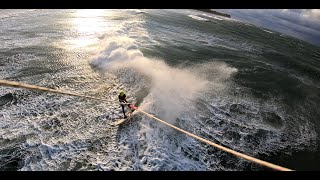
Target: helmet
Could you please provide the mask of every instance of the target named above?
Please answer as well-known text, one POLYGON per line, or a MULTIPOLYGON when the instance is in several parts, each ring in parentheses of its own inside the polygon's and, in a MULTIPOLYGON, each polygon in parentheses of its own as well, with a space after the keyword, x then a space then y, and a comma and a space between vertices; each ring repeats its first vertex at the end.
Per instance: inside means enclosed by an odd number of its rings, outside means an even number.
POLYGON ((120 96, 123 96, 124 94, 124 92, 122 90, 120 93, 120 96))

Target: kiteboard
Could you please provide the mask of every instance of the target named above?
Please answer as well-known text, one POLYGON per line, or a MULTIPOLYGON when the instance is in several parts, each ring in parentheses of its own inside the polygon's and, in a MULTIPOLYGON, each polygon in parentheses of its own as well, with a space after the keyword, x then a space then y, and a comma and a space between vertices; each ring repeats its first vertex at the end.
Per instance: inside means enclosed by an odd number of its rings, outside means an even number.
POLYGON ((133 115, 133 113, 138 112, 133 110, 135 110, 138 108, 136 107, 132 104, 130 104, 130 106, 131 110, 127 110, 129 111, 126 113, 127 118, 123 118, 119 119, 115 122, 115 125, 120 125, 131 118, 133 115))

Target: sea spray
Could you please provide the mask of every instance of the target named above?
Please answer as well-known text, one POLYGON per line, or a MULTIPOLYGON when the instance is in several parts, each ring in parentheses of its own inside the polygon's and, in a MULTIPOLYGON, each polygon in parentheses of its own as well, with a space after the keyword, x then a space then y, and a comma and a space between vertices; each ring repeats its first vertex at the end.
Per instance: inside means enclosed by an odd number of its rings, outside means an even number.
POLYGON ((113 41, 109 42, 104 50, 100 52, 98 56, 94 57, 90 63, 94 66, 112 72, 118 72, 122 70, 133 71, 137 74, 150 80, 149 93, 153 95, 154 102, 158 109, 161 113, 160 117, 170 122, 174 121, 196 97, 197 93, 203 90, 208 83, 208 81, 199 77, 189 70, 171 67, 162 60, 144 57, 140 50, 136 49, 134 44, 130 44, 134 41, 128 38, 126 39, 122 38, 118 41, 113 41))

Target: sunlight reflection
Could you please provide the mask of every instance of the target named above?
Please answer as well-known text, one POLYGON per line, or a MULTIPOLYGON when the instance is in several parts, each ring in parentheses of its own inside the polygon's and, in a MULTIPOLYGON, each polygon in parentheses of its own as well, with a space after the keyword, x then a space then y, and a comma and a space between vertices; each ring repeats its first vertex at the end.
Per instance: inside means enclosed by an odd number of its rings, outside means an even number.
POLYGON ((105 10, 79 10, 75 13, 76 17, 73 21, 74 24, 76 29, 80 32, 78 33, 86 33, 91 34, 98 33, 102 31, 103 31, 104 25, 105 22, 103 18, 106 12, 105 10))
POLYGON ((113 13, 111 10, 93 9, 86 10, 84 9, 80 9, 82 10, 78 10, 74 13, 74 17, 71 22, 73 29, 73 33, 70 38, 72 38, 67 40, 66 40, 68 45, 69 44, 74 48, 78 48, 88 46, 94 44, 99 40, 99 36, 103 35, 103 33, 107 31, 108 27, 111 27, 111 23, 106 20, 110 15, 111 17, 113 13))

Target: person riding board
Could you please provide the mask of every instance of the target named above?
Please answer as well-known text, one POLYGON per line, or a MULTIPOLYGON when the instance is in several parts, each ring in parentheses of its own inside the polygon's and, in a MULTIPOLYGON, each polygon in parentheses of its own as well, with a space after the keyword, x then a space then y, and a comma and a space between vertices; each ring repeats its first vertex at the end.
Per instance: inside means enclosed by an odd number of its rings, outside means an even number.
POLYGON ((127 118, 126 114, 125 116, 124 103, 128 104, 128 106, 131 110, 131 104, 128 103, 126 99, 126 94, 122 91, 121 91, 118 97, 119 101, 120 101, 123 113, 124 114, 124 118, 127 118))

